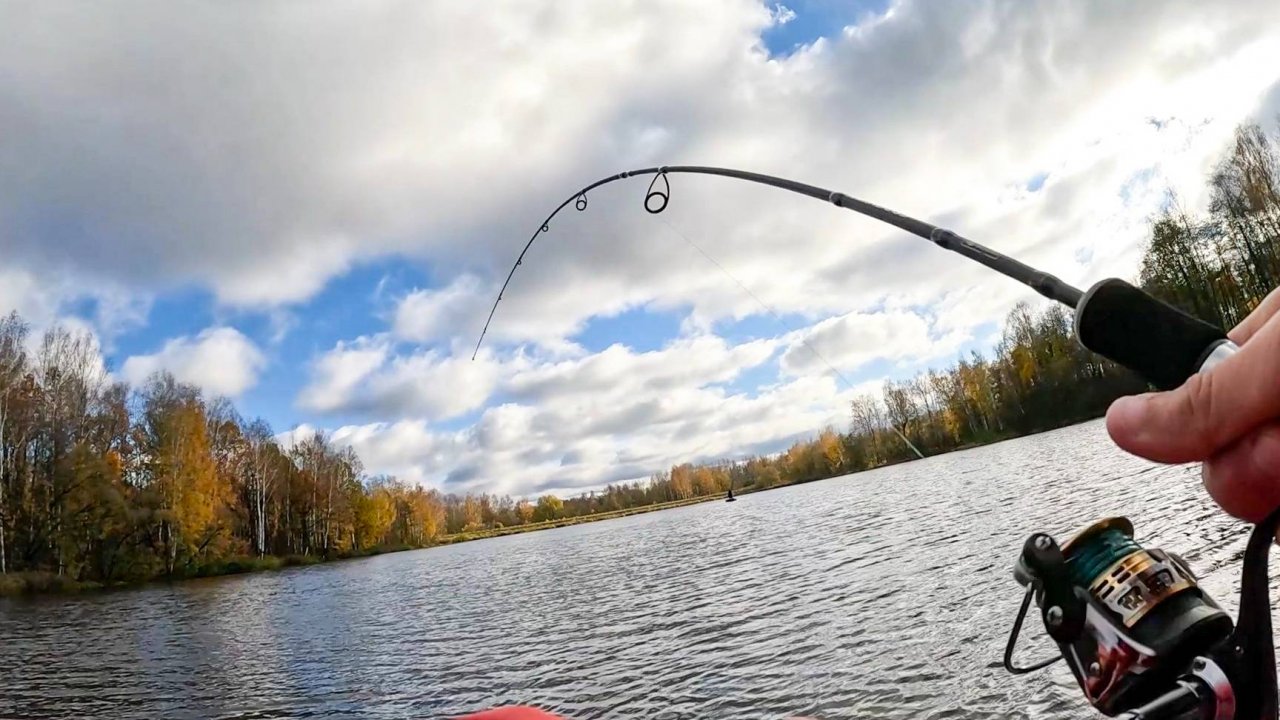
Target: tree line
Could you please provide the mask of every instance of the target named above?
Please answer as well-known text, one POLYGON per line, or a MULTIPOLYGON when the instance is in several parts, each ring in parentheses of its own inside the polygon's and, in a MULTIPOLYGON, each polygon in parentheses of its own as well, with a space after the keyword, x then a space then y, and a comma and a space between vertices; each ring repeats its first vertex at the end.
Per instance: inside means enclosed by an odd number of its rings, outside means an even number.
MULTIPOLYGON (((571 498, 444 494, 384 476, 368 477, 355 453, 320 432, 283 444, 264 421, 242 419, 228 400, 204 398, 197 389, 161 372, 136 389, 110 378, 90 335, 51 327, 33 344, 29 326, 15 313, 0 321, 0 574, 39 571, 84 581, 111 582, 209 573, 274 564, 430 545, 460 533, 519 527, 720 495, 730 488, 747 491, 816 480, 910 460, 916 448, 927 455, 1066 425, 1101 415, 1116 397, 1146 389, 1137 376, 1082 349, 1072 336, 1070 315, 1058 305, 1039 310, 1024 304, 1013 309, 990 356, 975 352, 944 369, 885 383, 880 394, 854 399, 846 433, 830 428, 775 455, 702 464, 682 463, 642 481, 619 483, 571 498)), ((1137 281, 1148 291, 1222 327, 1234 326, 1280 281, 1280 157, 1275 140, 1254 125, 1242 127, 1209 179, 1211 201, 1204 215, 1192 215, 1173 199, 1154 222, 1137 281)))
POLYGON ((80 580, 106 582, 215 572, 230 558, 324 557, 365 552, 383 546, 424 546, 444 532, 447 501, 438 493, 385 478, 365 478, 355 452, 335 446, 324 434, 313 434, 285 448, 263 421, 245 422, 226 399, 205 400, 197 389, 160 372, 136 390, 109 379, 91 336, 55 326, 32 344, 29 327, 14 313, 0 320, 0 572, 43 571, 80 580))

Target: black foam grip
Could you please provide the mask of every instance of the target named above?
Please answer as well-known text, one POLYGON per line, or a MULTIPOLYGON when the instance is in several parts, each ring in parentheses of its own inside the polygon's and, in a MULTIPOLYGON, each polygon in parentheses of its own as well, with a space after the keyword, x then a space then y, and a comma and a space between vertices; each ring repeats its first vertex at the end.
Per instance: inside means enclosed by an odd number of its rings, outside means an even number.
POLYGON ((1082 298, 1076 311, 1076 333, 1083 346, 1137 372, 1158 388, 1166 390, 1176 388, 1197 372, 1209 351, 1226 337, 1223 331, 1176 308, 1119 279, 1108 279, 1095 284, 1082 298))

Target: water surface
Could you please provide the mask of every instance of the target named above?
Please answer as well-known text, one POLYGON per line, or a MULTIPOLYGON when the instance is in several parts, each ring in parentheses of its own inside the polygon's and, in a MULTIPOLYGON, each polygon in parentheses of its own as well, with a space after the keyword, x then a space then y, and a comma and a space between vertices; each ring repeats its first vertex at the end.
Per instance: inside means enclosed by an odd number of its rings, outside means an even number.
MULTIPOLYGON (((499 703, 530 702, 579 718, 779 718, 795 713, 831 718, 1078 718, 1091 716, 1064 668, 1017 679, 998 666, 1006 635, 1021 595, 1009 569, 1026 536, 1041 528, 1064 537, 1100 516, 1128 514, 1145 543, 1183 553, 1210 592, 1234 613, 1247 527, 1219 513, 1205 496, 1194 468, 1154 466, 1123 454, 1110 445, 1100 422, 842 478, 630 518, 313 567, 76 597, 0 602, 0 718, 436 718, 499 703)), ((1021 658, 1028 662, 1053 649, 1036 628, 1021 658)))

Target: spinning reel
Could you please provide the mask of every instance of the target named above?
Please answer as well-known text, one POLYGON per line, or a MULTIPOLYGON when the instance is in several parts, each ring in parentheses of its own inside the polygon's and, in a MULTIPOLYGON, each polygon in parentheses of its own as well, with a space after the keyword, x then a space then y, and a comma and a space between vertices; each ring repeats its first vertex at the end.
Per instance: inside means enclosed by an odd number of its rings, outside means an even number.
POLYGON ((1279 509, 1254 528, 1243 559, 1241 600, 1236 624, 1199 586, 1195 574, 1181 557, 1162 550, 1145 548, 1134 539, 1134 527, 1126 517, 1110 518, 1093 524, 1060 546, 1049 534, 1035 533, 1025 543, 1013 575, 1027 589, 1004 653, 1004 667, 1011 673, 1022 674, 1042 669, 1061 659, 1066 661, 1088 701, 1103 714, 1131 719, 1200 718, 1207 720, 1275 720, 1277 716, 1277 683, 1268 584, 1268 551, 1280 525, 1279 509), (1027 667, 1015 666, 1012 656, 1025 618, 1033 600, 1049 636, 1057 643, 1061 655, 1027 667))

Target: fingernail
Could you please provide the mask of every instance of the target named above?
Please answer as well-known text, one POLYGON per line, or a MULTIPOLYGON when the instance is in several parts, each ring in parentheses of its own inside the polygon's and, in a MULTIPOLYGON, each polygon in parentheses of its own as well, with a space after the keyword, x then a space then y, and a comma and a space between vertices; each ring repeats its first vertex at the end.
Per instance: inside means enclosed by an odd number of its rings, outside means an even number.
POLYGON ((1140 397, 1136 396, 1124 396, 1116 400, 1112 405, 1109 412, 1116 415, 1118 420, 1126 423, 1140 420, 1138 416, 1143 412, 1145 405, 1140 397))
POLYGON ((1144 455, 1144 449, 1154 441, 1150 407, 1145 396, 1128 396, 1117 399, 1110 407, 1107 413, 1106 423, 1108 431, 1115 443, 1127 451, 1144 455))
POLYGON ((1144 417, 1146 413, 1146 403, 1138 396, 1127 396, 1117 399, 1110 407, 1107 414, 1108 424, 1119 429, 1123 429, 1127 435, 1132 436, 1141 432, 1145 425, 1144 417))

